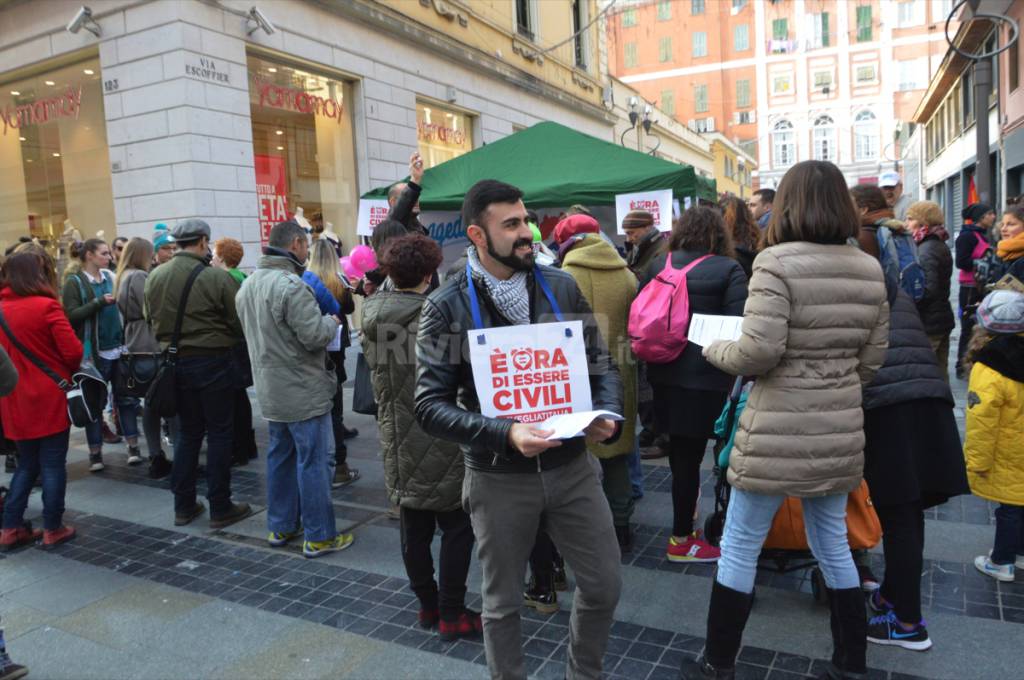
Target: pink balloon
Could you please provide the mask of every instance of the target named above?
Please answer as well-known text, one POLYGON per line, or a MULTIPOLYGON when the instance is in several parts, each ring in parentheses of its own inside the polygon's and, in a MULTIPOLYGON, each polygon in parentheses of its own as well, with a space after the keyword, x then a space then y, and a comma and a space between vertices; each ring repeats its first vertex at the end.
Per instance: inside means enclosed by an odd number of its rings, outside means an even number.
POLYGON ((362 277, 364 273, 356 269, 352 263, 349 256, 344 256, 340 258, 340 264, 345 275, 351 279, 357 279, 362 277))
POLYGON ((374 251, 370 246, 364 245, 358 245, 351 249, 349 256, 349 264, 355 270, 359 272, 357 278, 361 277, 367 272, 377 269, 378 265, 374 251))

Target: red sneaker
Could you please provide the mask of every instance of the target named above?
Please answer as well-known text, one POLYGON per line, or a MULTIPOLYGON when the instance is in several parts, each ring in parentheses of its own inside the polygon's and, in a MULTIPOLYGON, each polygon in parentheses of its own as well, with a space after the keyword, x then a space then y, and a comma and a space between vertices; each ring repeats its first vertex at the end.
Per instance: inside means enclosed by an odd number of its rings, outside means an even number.
POLYGON ((720 557, 720 549, 713 546, 703 539, 699 530, 680 541, 675 537, 670 537, 666 556, 669 561, 683 563, 688 562, 703 563, 716 562, 720 557))
POLYGON ((0 550, 5 552, 36 541, 44 534, 41 530, 34 530, 24 526, 11 529, 3 529, 0 533, 0 550))
POLYGON ((460 638, 476 638, 481 635, 483 628, 480 614, 471 610, 464 609, 456 621, 447 621, 442 618, 439 623, 439 633, 441 640, 447 642, 454 641, 460 638))
POLYGON ((72 539, 76 534, 76 530, 72 527, 66 525, 54 530, 47 530, 43 532, 43 548, 49 548, 72 539))
POLYGON ((437 608, 429 610, 421 608, 418 614, 418 625, 422 628, 428 630, 437 627, 440 616, 437 608))

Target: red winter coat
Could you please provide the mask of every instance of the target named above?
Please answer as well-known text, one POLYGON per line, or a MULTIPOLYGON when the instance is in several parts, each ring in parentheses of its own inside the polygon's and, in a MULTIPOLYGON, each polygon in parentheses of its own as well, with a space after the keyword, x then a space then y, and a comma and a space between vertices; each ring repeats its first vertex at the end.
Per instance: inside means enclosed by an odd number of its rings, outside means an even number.
MULTIPOLYGON (((83 346, 76 336, 59 302, 55 299, 42 296, 19 297, 8 286, 0 290, 0 307, 7 325, 22 344, 59 375, 69 380, 82 361, 83 346)), ((26 358, 11 342, 8 336, 0 328, 0 343, 10 356, 19 374, 19 380, 13 392, 8 396, 0 399, 0 414, 5 435, 14 441, 36 439, 55 434, 70 427, 66 396, 53 380, 26 358)))

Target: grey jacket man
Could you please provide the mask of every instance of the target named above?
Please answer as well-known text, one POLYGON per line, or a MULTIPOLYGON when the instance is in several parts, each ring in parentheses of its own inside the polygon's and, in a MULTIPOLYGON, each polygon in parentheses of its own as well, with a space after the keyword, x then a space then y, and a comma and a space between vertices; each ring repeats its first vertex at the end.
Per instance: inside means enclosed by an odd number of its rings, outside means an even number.
POLYGON ((336 336, 338 325, 331 317, 321 315, 312 290, 301 278, 302 266, 288 252, 267 248, 268 253, 259 260, 256 271, 246 279, 236 297, 236 308, 246 336, 257 396, 264 416, 267 420, 279 422, 298 422, 320 416, 330 411, 337 384, 335 372, 328 362, 325 348, 336 336))

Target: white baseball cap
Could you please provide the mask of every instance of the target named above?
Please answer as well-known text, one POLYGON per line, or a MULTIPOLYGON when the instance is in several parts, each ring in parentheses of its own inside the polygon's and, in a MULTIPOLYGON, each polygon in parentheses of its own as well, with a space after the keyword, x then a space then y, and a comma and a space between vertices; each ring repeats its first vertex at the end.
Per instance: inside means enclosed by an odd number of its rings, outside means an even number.
POLYGON ((883 173, 879 176, 878 185, 880 187, 893 187, 901 183, 901 179, 899 173, 894 171, 888 171, 883 173))

